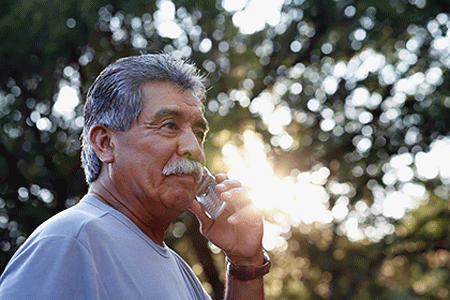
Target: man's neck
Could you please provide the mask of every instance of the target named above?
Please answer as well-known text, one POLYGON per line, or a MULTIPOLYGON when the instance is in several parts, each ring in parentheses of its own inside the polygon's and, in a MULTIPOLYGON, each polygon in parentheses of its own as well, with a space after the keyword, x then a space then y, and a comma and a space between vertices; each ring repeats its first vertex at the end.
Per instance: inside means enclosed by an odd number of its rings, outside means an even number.
POLYGON ((172 219, 158 218, 154 216, 143 206, 141 202, 131 197, 122 196, 113 186, 106 185, 97 180, 90 184, 88 194, 93 196, 99 200, 120 212, 130 219, 139 229, 157 244, 163 246, 165 232, 173 220, 172 219))

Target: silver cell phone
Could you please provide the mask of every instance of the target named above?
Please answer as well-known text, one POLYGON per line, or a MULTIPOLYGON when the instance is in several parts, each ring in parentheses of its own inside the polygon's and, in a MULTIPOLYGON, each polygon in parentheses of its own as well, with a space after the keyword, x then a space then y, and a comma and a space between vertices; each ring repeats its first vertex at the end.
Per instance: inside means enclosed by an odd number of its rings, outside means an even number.
POLYGON ((215 178, 205 166, 204 168, 204 174, 202 179, 198 190, 196 196, 197 200, 201 203, 204 209, 208 216, 212 219, 216 219, 224 210, 226 206, 226 202, 222 201, 220 197, 215 188, 217 184, 215 178))

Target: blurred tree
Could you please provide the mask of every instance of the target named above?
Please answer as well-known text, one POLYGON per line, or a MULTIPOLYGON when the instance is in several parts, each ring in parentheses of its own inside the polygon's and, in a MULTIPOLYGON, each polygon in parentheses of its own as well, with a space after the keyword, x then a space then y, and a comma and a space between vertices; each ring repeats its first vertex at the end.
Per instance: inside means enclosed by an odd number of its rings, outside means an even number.
MULTIPOLYGON (((61 2, 20 0, 6 2, 0 15, 0 136, 0 262, 3 269, 12 254, 34 228, 48 217, 77 202, 87 189, 79 160, 79 136, 82 124, 82 99, 95 77, 107 64, 122 56, 165 51, 192 60, 207 73, 210 88, 206 114, 211 124, 211 133, 206 145, 209 166, 216 171, 228 171, 223 149, 245 146, 246 132, 253 131, 266 143, 262 150, 272 163, 274 171, 288 182, 295 206, 287 208, 275 205, 267 211, 267 229, 277 231, 278 246, 271 247, 275 267, 266 279, 268 299, 420 299, 445 299, 449 298, 450 234, 449 220, 450 168, 448 161, 433 167, 429 156, 437 152, 435 145, 444 144, 450 129, 449 67, 450 63, 449 6, 446 1, 406 0, 387 1, 359 0, 301 0, 269 1, 263 5, 271 9, 265 20, 260 2, 171 0, 148 1, 67 1, 61 2), (321 220, 306 219, 298 205, 306 200, 311 205, 322 194, 323 215, 321 220), (314 194, 307 194, 301 184, 304 177, 315 184, 314 194)), ((224 262, 222 256, 197 233, 195 217, 187 213, 181 216, 168 233, 167 242, 189 260, 209 291, 219 299, 223 289, 223 276, 215 266, 224 262), (193 247, 198 256, 188 250, 193 247)))

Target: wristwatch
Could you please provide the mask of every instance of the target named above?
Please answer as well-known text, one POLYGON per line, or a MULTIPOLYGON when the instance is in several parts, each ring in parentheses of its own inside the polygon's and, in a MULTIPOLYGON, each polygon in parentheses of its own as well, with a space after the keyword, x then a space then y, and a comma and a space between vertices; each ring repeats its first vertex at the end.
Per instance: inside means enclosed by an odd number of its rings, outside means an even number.
POLYGON ((238 279, 243 280, 250 280, 260 278, 267 274, 270 270, 271 264, 270 258, 266 251, 263 250, 263 254, 264 258, 263 265, 259 267, 239 266, 234 265, 227 257, 227 273, 231 276, 238 279))

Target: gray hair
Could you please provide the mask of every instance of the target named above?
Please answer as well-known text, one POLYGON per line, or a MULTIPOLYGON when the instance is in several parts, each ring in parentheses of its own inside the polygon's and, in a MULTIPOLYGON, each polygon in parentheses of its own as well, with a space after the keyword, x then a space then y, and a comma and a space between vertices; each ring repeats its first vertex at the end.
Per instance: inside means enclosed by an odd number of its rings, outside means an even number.
POLYGON ((101 124, 113 130, 126 131, 130 129, 133 121, 137 120, 142 109, 141 92, 141 87, 146 83, 153 81, 171 82, 179 86, 181 90, 191 90, 203 102, 206 92, 204 81, 204 77, 200 75, 199 71, 194 65, 183 60, 175 59, 166 54, 148 54, 123 58, 107 66, 96 79, 88 91, 84 108, 84 127, 82 135, 82 165, 84 169, 87 182, 91 183, 97 179, 101 169, 101 163, 89 141, 89 134, 92 127, 97 124, 101 124))

